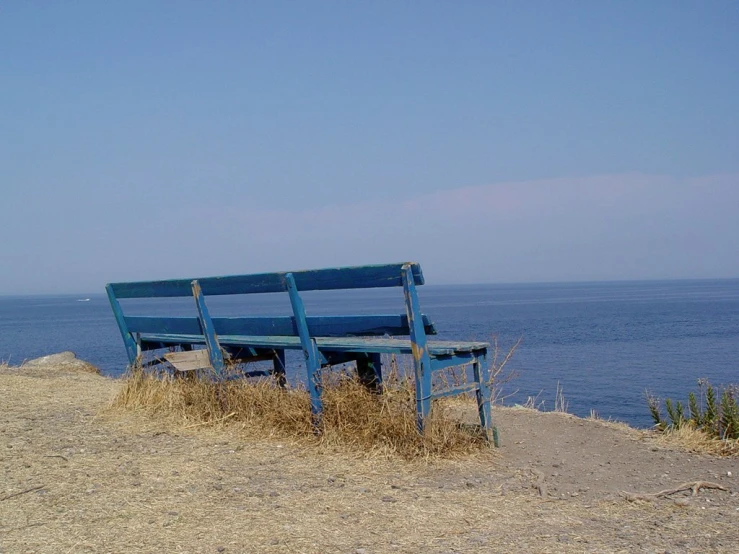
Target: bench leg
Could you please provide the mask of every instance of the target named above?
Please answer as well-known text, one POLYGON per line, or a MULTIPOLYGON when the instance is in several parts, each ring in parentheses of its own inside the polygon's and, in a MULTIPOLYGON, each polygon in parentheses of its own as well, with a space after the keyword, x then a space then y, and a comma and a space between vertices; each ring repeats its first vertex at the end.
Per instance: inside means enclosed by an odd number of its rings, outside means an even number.
POLYGON ((314 340, 309 340, 309 352, 305 352, 305 357, 307 373, 307 380, 311 403, 311 409, 314 427, 316 432, 320 432, 320 427, 322 412, 321 383, 320 384, 321 373, 320 355, 314 340))
POLYGON ((415 390, 416 400, 417 422, 418 431, 423 434, 425 429, 426 421, 431 411, 431 370, 430 363, 427 368, 422 359, 414 359, 415 365, 415 390))
POLYGON ((376 353, 369 354, 360 354, 357 358, 357 371, 360 382, 371 391, 377 393, 382 392, 382 382, 381 355, 376 353))
POLYGON ((285 388, 287 383, 286 380, 285 351, 286 350, 274 350, 273 365, 272 374, 276 382, 281 388, 285 388))
POLYGON ((486 434, 488 440, 492 440, 495 447, 499 447, 499 439, 497 429, 493 424, 490 400, 490 391, 488 386, 489 374, 486 362, 486 356, 476 356, 473 366, 474 377, 478 385, 478 389, 476 392, 476 398, 481 426, 486 434))

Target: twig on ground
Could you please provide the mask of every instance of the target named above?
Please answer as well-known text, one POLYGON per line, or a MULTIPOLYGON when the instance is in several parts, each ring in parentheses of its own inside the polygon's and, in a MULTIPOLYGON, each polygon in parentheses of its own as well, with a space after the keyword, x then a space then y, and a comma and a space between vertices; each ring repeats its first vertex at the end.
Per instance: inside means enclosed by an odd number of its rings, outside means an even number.
POLYGON ((531 468, 531 473, 535 475, 537 479, 532 486, 537 489, 541 497, 547 497, 547 488, 544 482, 545 477, 544 473, 536 469, 531 468))
POLYGON ((59 455, 46 455, 45 458, 59 458, 65 461, 66 462, 68 462, 68 460, 65 456, 59 455))
POLYGON ((630 502, 639 501, 656 501, 657 499, 666 497, 679 492, 691 491, 691 496, 696 496, 700 489, 715 489, 723 491, 728 491, 729 489, 719 484, 705 481, 685 482, 674 489, 668 489, 655 493, 630 493, 625 491, 621 491, 620 495, 630 502))
POLYGON ((45 485, 40 485, 35 487, 34 487, 15 493, 7 495, 1 498, 0 497, 0 501, 4 501, 24 494, 38 490, 39 490, 45 487, 45 485))

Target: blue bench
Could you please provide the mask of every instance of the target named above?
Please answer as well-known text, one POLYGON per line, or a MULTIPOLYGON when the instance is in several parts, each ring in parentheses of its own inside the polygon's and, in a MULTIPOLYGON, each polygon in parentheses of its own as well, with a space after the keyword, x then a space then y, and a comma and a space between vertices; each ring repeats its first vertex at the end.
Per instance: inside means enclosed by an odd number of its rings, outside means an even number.
POLYGON ((421 312, 416 286, 425 283, 418 263, 403 263, 248 275, 108 284, 106 289, 131 365, 142 363, 142 354, 147 351, 166 349, 170 351, 163 356, 181 369, 208 368, 218 376, 223 376, 226 364, 272 359, 271 372, 283 385, 285 381, 285 349, 303 350, 305 359, 312 412, 318 419, 322 410, 319 377, 322 368, 341 363, 356 362, 359 377, 368 386, 380 391, 382 384, 381 354, 407 354, 413 357, 418 429, 422 432, 434 398, 475 392, 481 426, 497 445, 497 432, 492 423, 486 359, 489 343, 480 342, 428 341, 427 336, 436 334, 435 326, 421 312), (300 293, 304 291, 374 288, 380 287, 404 287, 405 314, 308 316, 300 293), (211 317, 205 300, 205 296, 287 292, 293 315, 277 316, 211 317), (119 300, 137 298, 193 297, 198 317, 170 317, 125 315, 119 300), (432 375, 436 371, 471 363, 474 378, 468 383, 432 391, 432 375))

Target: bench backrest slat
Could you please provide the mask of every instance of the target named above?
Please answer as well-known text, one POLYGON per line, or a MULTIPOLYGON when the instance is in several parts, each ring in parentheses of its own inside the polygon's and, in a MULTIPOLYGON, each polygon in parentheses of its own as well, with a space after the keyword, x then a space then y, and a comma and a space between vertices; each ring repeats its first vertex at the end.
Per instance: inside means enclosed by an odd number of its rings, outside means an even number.
MULTIPOLYGON (((392 287, 402 287, 401 270, 404 264, 388 264, 382 265, 334 268, 291 272, 299 291, 392 287)), ((222 295, 285 292, 287 288, 285 275, 289 272, 202 278, 197 279, 204 295, 222 295)), ((112 283, 109 286, 116 298, 184 297, 192 295, 192 279, 112 283)), ((416 263, 410 263, 416 285, 422 285, 424 281, 420 265, 416 263)))
MULTIPOLYGON (((382 315, 338 316, 310 316, 306 318, 311 335, 319 337, 405 335, 409 335, 409 327, 407 315, 382 315)), ((211 318, 217 335, 278 336, 298 336, 298 330, 293 316, 274 316, 270 317, 215 317, 211 318)), ((125 323, 131 333, 159 333, 193 335, 199 335, 203 333, 199 319, 195 317, 171 317, 125 316, 125 323)), ((431 335, 436 334, 436 329, 426 316, 422 316, 426 334, 431 335)))

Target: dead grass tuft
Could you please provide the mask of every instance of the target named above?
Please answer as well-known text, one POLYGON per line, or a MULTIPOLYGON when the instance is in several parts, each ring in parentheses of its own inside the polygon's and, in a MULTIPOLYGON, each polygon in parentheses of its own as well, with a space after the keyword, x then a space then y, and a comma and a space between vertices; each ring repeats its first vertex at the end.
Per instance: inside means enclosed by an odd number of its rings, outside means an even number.
POLYGON ((718 439, 699 429, 697 429, 690 425, 684 425, 679 428, 666 430, 660 433, 657 439, 658 443, 668 447, 675 447, 702 454, 706 454, 729 457, 739 456, 739 440, 733 439, 718 439))
POLYGON ((303 388, 281 389, 270 380, 237 380, 218 382, 207 379, 158 378, 139 369, 131 371, 113 402, 113 408, 143 410, 151 415, 170 418, 187 426, 241 422, 245 432, 256 437, 277 437, 297 440, 328 448, 347 448, 372 456, 399 457, 410 460, 438 457, 451 458, 489 449, 479 428, 463 424, 453 418, 449 403, 436 400, 423 437, 417 433, 414 388, 411 379, 395 380, 387 383, 383 394, 375 394, 362 385, 355 377, 344 374, 329 374, 323 381, 323 398, 324 410, 319 434, 315 433, 311 420, 309 393, 303 388))

